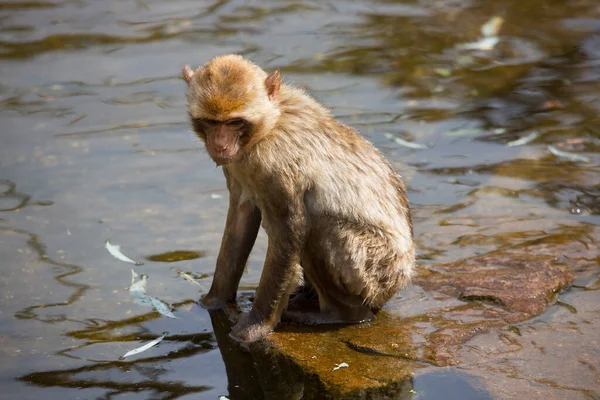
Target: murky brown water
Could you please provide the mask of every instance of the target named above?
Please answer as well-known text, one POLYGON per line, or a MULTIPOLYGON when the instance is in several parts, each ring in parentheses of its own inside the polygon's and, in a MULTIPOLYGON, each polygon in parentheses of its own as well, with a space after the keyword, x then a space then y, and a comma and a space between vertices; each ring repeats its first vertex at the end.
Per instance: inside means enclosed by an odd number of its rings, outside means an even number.
MULTIPOLYGON (((185 63, 197 65, 223 52, 240 52, 266 68, 281 68, 285 80, 304 86, 332 108, 341 119, 359 129, 389 157, 408 182, 421 263, 428 265, 528 243, 598 240, 600 221, 600 7, 595 0, 559 1, 364 1, 292 2, 113 0, 16 1, 0 3, 0 281, 0 380, 3 389, 0 398, 40 399, 93 398, 215 399, 228 394, 227 377, 208 314, 194 303, 211 278, 202 279, 200 288, 179 277, 175 268, 202 276, 213 272, 226 210, 225 181, 188 130, 180 68, 185 63), (175 320, 132 302, 130 265, 113 259, 103 246, 106 238, 120 245, 126 255, 146 263, 134 270, 149 275, 147 293, 174 306, 175 320), (492 51, 462 50, 459 45, 480 39, 480 26, 494 14, 504 18, 499 44, 492 51), (143 354, 118 362, 120 355, 168 331, 163 343, 143 354), (387 138, 385 132, 429 147, 421 150, 406 148, 387 138), (547 146, 586 158, 580 162, 552 154, 547 146), (520 147, 506 144, 537 132, 537 139, 520 147)), ((599 342, 583 344, 571 370, 538 376, 530 368, 504 365, 496 337, 482 337, 469 346, 465 359, 480 351, 495 355, 494 363, 470 372, 489 380, 484 385, 493 397, 505 397, 502 387, 517 381, 531 382, 538 394, 552 393, 560 398, 593 398, 600 390, 599 342), (588 374, 576 372, 583 365, 588 374)), ((563 296, 585 312, 573 320, 561 306, 522 329, 530 347, 543 340, 570 342, 566 336, 544 337, 543 331, 564 332, 556 327, 569 325, 580 332, 599 321, 598 287, 588 284, 600 271, 600 257, 578 272, 589 291, 575 288, 563 296)), ((263 234, 257 245, 241 285, 251 289, 257 285, 266 246, 263 234)), ((414 380, 419 392, 445 379, 443 375, 414 380)), ((419 398, 436 398, 434 392, 419 398)))

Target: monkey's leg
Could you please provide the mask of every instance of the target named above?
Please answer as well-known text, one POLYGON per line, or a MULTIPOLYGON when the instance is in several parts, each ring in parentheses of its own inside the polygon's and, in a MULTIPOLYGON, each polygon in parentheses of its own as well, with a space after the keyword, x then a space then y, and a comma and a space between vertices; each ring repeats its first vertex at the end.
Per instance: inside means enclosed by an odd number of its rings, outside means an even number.
MULTIPOLYGON (((304 284, 296 288, 296 289, 290 296, 287 308, 283 311, 282 320, 286 320, 290 314, 297 312, 302 313, 310 312, 315 313, 319 313, 319 301, 317 292, 304 277, 304 284)), ((292 318, 292 321, 297 320, 292 318)))
POLYGON ((202 300, 202 305, 209 309, 222 308, 229 302, 235 302, 237 289, 246 263, 257 236, 261 221, 261 215, 259 209, 249 202, 238 204, 239 197, 234 195, 233 191, 230 191, 230 202, 225 230, 223 237, 212 284, 208 293, 202 300))
POLYGON ((314 308, 314 303, 306 302, 302 305, 296 305, 287 309, 282 316, 283 320, 312 325, 323 324, 350 323, 357 323, 369 321, 375 317, 369 306, 364 305, 360 296, 351 294, 346 290, 335 285, 328 272, 332 269, 322 260, 306 252, 303 258, 302 264, 305 272, 305 278, 314 288, 318 296, 319 308, 314 308))
POLYGON ((287 305, 290 293, 297 287, 300 277, 301 269, 298 263, 288 257, 276 255, 276 251, 269 245, 264 268, 252 308, 249 313, 242 315, 237 323, 232 329, 231 336, 236 340, 246 343, 255 341, 262 338, 271 331, 279 321, 283 310, 287 305))
POLYGON ((287 309, 295 309, 299 308, 302 309, 306 305, 316 305, 318 308, 318 294, 314 288, 307 279, 305 274, 303 274, 303 283, 295 289, 293 293, 290 296, 287 309))

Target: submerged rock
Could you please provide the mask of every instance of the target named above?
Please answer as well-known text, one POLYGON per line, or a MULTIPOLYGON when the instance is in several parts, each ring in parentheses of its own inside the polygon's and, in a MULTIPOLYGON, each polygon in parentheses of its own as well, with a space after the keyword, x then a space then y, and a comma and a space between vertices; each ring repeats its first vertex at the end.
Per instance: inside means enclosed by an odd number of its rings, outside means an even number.
POLYGON ((542 312, 560 289, 566 285, 573 277, 565 267, 557 265, 555 257, 544 255, 518 254, 503 253, 494 253, 461 261, 432 267, 417 277, 414 282, 427 290, 435 290, 458 298, 465 301, 480 301, 500 306, 511 314, 506 316, 512 323, 529 318, 542 312))
POLYGON ((363 324, 313 327, 281 323, 268 338, 245 349, 226 335, 236 314, 210 312, 217 337, 228 371, 230 395, 234 398, 299 399, 409 399, 413 393, 413 376, 416 368, 428 366, 449 366, 458 364, 457 354, 465 342, 493 328, 502 329, 540 314, 552 303, 558 293, 573 280, 572 268, 576 264, 580 270, 592 257, 589 252, 595 250, 575 244, 566 246, 556 246, 553 254, 541 245, 511 251, 495 252, 461 261, 422 267, 413 284, 388 303, 372 322, 363 324))

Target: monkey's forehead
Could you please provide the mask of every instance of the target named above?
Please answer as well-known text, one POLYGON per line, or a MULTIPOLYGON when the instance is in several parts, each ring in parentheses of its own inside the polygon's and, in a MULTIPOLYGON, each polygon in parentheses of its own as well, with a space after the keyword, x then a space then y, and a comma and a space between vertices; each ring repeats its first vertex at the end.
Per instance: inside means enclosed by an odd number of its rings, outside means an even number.
POLYGON ((241 113, 249 107, 253 105, 260 106, 268 100, 266 89, 248 85, 246 86, 235 83, 223 85, 204 85, 201 82, 197 85, 191 85, 188 97, 189 110, 193 117, 198 117, 220 119, 218 116, 231 116, 232 114, 241 113))
POLYGON ((258 95, 250 91, 240 94, 231 95, 231 93, 224 91, 212 91, 208 90, 200 93, 190 93, 188 100, 188 112, 192 118, 202 118, 218 120, 224 120, 234 118, 243 118, 251 122, 255 122, 260 116, 266 112, 270 105, 266 93, 258 95))
MULTIPOLYGON (((249 91, 233 90, 217 90, 206 93, 203 97, 203 107, 205 112, 214 115, 220 114, 225 115, 230 115, 233 113, 241 111, 250 101, 252 96, 249 91)), ((233 88, 225 88, 228 89, 235 89, 233 88)))
POLYGON ((229 117, 233 114, 240 114, 252 104, 258 105, 266 101, 268 97, 265 86, 266 72, 254 64, 240 56, 230 54, 216 57, 195 71, 188 93, 189 110, 192 117, 221 119, 229 117))

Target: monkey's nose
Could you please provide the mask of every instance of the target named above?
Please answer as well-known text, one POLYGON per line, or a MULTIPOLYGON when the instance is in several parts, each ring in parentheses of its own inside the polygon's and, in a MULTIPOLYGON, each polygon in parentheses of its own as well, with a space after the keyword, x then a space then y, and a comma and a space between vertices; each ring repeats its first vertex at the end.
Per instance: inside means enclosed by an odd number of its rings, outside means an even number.
POLYGON ((220 152, 224 152, 226 149, 227 151, 228 145, 226 144, 216 144, 215 147, 216 150, 220 152))

